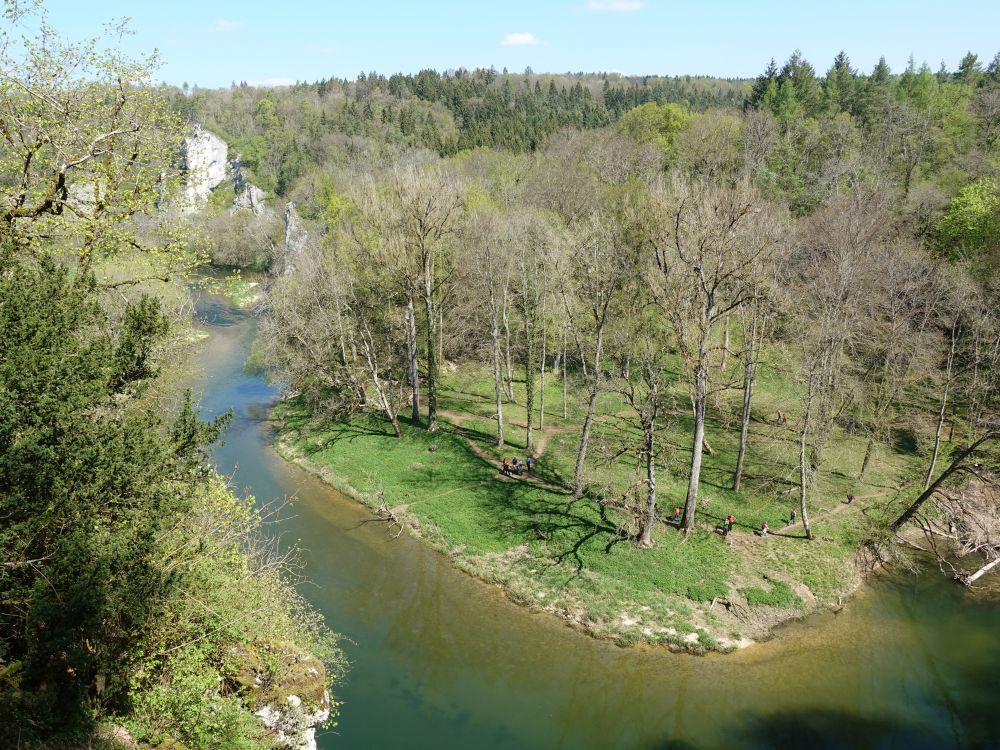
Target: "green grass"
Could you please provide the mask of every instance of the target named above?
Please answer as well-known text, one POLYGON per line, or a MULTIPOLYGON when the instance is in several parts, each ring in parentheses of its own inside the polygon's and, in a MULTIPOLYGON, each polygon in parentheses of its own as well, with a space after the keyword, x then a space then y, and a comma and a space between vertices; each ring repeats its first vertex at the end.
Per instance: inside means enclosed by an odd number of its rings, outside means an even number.
MULTIPOLYGON (((525 456, 524 383, 515 383, 515 403, 504 403, 506 447, 497 449, 493 383, 486 368, 466 364, 444 377, 439 397, 443 428, 437 435, 405 423, 403 439, 395 439, 384 420, 373 414, 336 424, 314 419, 298 399, 278 406, 282 452, 320 471, 327 479, 373 507, 383 501, 466 571, 502 586, 515 601, 554 612, 593 633, 625 643, 656 642, 692 649, 726 649, 739 637, 763 636, 783 609, 831 605, 859 580, 853 562, 861 504, 841 506, 843 496, 884 494, 920 467, 920 457, 882 446, 863 483, 856 481, 866 442, 835 429, 809 503, 816 540, 805 541, 801 525, 785 526, 790 508, 797 507, 797 433, 769 421, 779 407, 797 421, 797 385, 782 374, 781 351, 774 351, 762 372, 756 398, 744 484, 740 494, 730 490, 738 442, 738 391, 713 400, 706 433, 716 455, 704 457, 696 530, 687 540, 666 524, 657 524, 652 549, 641 549, 619 531, 629 521, 617 511, 586 499, 572 502, 567 488, 573 473, 586 398, 578 387, 570 387, 566 420, 562 416, 562 387, 558 377, 547 377, 545 423, 551 434, 535 470, 546 486, 501 478, 496 466, 502 457, 525 456), (750 623, 735 619, 716 600, 744 602, 755 614, 750 623), (735 532, 725 539, 714 530, 730 512, 738 518, 735 532), (751 532, 767 519, 773 533, 763 540, 751 532)), ((640 478, 634 448, 640 433, 620 396, 608 392, 601 397, 588 458, 587 485, 615 495, 640 478)), ((684 386, 674 383, 675 405, 659 436, 658 505, 666 514, 686 493, 692 424, 684 386)))
POLYGON ((799 605, 803 602, 787 582, 772 579, 768 579, 771 584, 769 590, 758 587, 747 587, 739 589, 740 593, 746 598, 748 604, 758 606, 785 607, 799 605))

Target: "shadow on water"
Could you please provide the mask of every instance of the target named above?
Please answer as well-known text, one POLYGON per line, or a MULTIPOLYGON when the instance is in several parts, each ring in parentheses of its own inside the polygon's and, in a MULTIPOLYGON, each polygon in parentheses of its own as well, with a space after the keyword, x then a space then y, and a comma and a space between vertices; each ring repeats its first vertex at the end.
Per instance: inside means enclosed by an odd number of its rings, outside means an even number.
POLYGON ((938 733, 937 728, 920 721, 912 721, 906 726, 897 721, 874 717, 865 717, 822 709, 804 711, 778 712, 763 716, 755 716, 744 722, 737 722, 726 745, 732 747, 758 747, 821 750, 859 750, 883 748, 897 748, 909 750, 934 750, 948 744, 938 733))

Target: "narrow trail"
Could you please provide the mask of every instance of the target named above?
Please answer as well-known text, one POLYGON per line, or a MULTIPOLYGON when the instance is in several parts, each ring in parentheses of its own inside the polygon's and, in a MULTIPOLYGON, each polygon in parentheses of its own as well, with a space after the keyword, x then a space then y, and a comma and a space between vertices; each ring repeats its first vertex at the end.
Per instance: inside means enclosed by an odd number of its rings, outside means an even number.
MULTIPOLYGON (((467 442, 469 447, 476 456, 494 466, 498 473, 498 481, 522 481, 559 492, 565 491, 566 487, 548 482, 533 474, 524 474, 517 476, 505 476, 500 473, 500 465, 495 457, 480 446, 478 442, 466 431, 462 428, 461 423, 464 419, 474 416, 447 410, 437 410, 438 417, 444 417, 449 420, 448 425, 467 442)), ((553 426, 544 429, 542 439, 534 451, 537 458, 543 449, 551 435, 560 430, 559 427, 553 426)), ((515 423, 510 423, 515 427, 515 423)))

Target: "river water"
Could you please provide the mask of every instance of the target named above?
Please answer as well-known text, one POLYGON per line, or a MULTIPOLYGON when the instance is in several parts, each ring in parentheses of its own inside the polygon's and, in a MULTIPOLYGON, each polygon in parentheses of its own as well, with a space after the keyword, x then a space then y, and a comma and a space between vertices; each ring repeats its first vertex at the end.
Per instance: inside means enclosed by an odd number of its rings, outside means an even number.
POLYGON ((256 329, 254 321, 219 297, 203 295, 197 309, 210 338, 202 351, 202 410, 206 417, 232 407, 235 419, 213 458, 239 489, 252 492, 262 503, 289 497, 294 502, 279 528, 285 542, 299 542, 305 563, 303 594, 347 640, 343 644, 353 667, 336 695, 343 703, 338 726, 318 736, 320 748, 745 748, 1000 748, 1000 605, 974 599, 938 575, 882 581, 862 591, 839 614, 825 613, 782 628, 777 638, 730 655, 700 657, 672 654, 660 649, 625 649, 581 635, 548 615, 530 613, 510 603, 500 592, 454 569, 444 557, 406 535, 396 539, 364 508, 276 456, 267 412, 277 397, 273 387, 242 370, 256 329))

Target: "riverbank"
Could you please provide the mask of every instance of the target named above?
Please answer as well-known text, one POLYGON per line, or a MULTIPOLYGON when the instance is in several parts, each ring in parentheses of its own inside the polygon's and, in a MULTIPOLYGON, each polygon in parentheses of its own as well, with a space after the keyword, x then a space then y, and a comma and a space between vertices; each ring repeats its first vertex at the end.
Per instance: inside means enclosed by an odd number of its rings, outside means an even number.
MULTIPOLYGON (((524 455, 523 409, 519 421, 516 404, 507 405, 514 442, 503 450, 495 449, 495 422, 488 421, 489 393, 480 373, 462 369, 449 375, 441 394, 443 430, 435 434, 405 424, 403 439, 396 439, 376 415, 339 424, 311 415, 300 400, 294 398, 276 407, 277 449, 282 456, 310 470, 341 491, 381 513, 394 535, 401 527, 425 539, 461 569, 504 590, 511 599, 534 610, 548 611, 587 633, 623 644, 653 644, 690 652, 729 651, 769 637, 774 626, 841 603, 863 580, 854 556, 863 523, 862 509, 889 496, 909 467, 907 456, 890 455, 869 471, 867 484, 846 481, 846 466, 862 460, 865 444, 840 433, 832 438, 829 469, 820 477, 812 514, 815 540, 805 541, 801 525, 786 525, 795 485, 781 476, 794 468, 785 456, 794 447, 794 432, 761 419, 752 426, 750 470, 741 495, 722 489, 730 449, 723 429, 710 433, 717 454, 707 457, 698 528, 687 540, 667 523, 656 524, 653 549, 640 549, 620 533, 629 520, 614 508, 587 500, 572 502, 566 488, 577 437, 577 414, 546 413, 547 428, 535 432, 536 476, 503 478, 496 469, 501 456, 524 455), (716 529, 730 511, 737 516, 736 530, 725 538, 716 529), (765 539, 753 533, 767 519, 773 532, 765 539), (849 506, 843 499, 852 489, 859 501, 849 506)), ((665 437, 667 459, 660 485, 660 508, 672 507, 684 484, 674 464, 682 464, 683 424, 680 415, 665 437)), ((627 440, 632 429, 621 404, 610 397, 603 400, 595 435, 596 456, 627 440)), ((625 454, 598 463, 591 485, 627 480, 636 459, 625 454)), ((549 386, 548 403, 557 404, 561 389, 549 386)))
MULTIPOLYGON (((861 587, 848 606, 781 627, 779 637, 721 658, 693 657, 659 648, 623 648, 566 628, 562 620, 514 603, 496 586, 482 585, 425 542, 374 521, 375 513, 275 453, 272 413, 278 390, 244 367, 257 321, 226 306, 206 310, 219 317, 212 346, 203 348, 209 386, 202 402, 208 416, 234 407, 235 422, 213 454, 220 471, 262 502, 293 498, 292 510, 275 529, 281 538, 300 547, 304 564, 302 593, 343 638, 352 672, 336 691, 341 710, 337 732, 316 732, 319 750, 352 747, 510 748, 572 746, 581 748, 685 746, 763 748, 830 744, 845 746, 967 747, 993 744, 1000 735, 989 709, 995 701, 996 638, 1000 609, 977 602, 939 574, 886 576, 861 587), (951 643, 949 649, 929 648, 934 643, 951 643)), ((835 515, 838 520, 875 502, 861 498, 835 515)), ((547 393, 546 426, 560 402, 547 393)), ((457 392, 447 392, 449 411, 458 411, 457 392)), ((369 467, 380 465, 377 459, 357 451, 369 467)))

